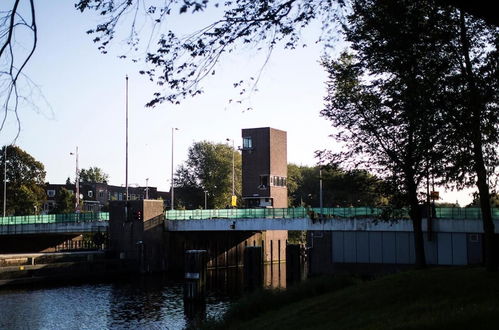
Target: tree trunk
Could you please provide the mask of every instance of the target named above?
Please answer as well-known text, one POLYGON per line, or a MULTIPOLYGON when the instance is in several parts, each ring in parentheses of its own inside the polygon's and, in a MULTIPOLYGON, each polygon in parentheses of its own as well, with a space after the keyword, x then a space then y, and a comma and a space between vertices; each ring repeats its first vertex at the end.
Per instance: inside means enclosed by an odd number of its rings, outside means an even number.
POLYGON ((415 255, 415 264, 417 268, 421 269, 426 268, 426 260, 424 248, 424 239, 422 227, 422 220, 421 209, 420 211, 417 195, 417 186, 412 177, 408 177, 410 178, 406 178, 406 182, 408 193, 410 209, 410 216, 413 226, 414 241, 415 255))
POLYGON ((460 15, 461 39, 463 54, 465 62, 465 70, 463 73, 466 79, 470 98, 468 111, 471 122, 471 137, 473 148, 474 169, 477 176, 477 185, 479 193, 485 241, 485 264, 488 271, 497 271, 497 257, 495 249, 495 243, 494 224, 492 218, 489 188, 487 182, 487 175, 483 151, 483 145, 481 129, 481 120, 482 108, 471 63, 469 43, 467 35, 467 29, 464 14, 461 10, 460 15))

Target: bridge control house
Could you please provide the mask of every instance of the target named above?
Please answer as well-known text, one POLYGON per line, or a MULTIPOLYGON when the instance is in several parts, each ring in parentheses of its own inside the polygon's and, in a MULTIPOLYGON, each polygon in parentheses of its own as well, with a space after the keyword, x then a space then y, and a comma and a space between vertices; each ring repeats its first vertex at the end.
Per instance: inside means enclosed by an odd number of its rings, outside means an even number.
POLYGON ((287 191, 287 133, 284 131, 268 127, 258 128, 242 129, 242 137, 243 141, 242 152, 242 197, 246 208, 270 207, 277 208, 287 208, 288 204, 287 191))

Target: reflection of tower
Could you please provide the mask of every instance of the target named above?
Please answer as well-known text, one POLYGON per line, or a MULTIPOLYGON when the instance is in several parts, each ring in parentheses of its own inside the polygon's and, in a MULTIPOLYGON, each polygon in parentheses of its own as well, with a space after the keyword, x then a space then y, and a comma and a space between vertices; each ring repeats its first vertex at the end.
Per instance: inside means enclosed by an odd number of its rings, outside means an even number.
POLYGON ((288 207, 287 200, 287 132, 267 127, 263 128, 242 129, 243 144, 242 151, 242 196, 246 207, 265 207, 284 208, 288 207))

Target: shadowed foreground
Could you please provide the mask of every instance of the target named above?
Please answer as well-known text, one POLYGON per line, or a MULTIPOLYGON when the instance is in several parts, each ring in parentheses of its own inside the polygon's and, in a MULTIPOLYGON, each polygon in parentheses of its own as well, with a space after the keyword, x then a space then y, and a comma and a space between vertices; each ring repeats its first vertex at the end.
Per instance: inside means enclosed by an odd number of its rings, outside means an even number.
POLYGON ((365 282, 341 279, 328 279, 329 284, 325 284, 322 279, 313 284, 305 284, 304 291, 298 288, 292 289, 295 293, 276 292, 256 293, 247 298, 227 313, 226 319, 214 324, 207 324, 207 328, 268 329, 496 329, 499 322, 499 274, 485 272, 484 268, 440 268, 436 269, 405 272, 365 282), (301 292, 310 291, 313 298, 302 298, 301 292), (338 285, 332 285, 333 281, 339 281, 338 285), (266 309, 274 309, 266 312, 262 312, 266 309), (285 305, 285 301, 291 301, 285 305))

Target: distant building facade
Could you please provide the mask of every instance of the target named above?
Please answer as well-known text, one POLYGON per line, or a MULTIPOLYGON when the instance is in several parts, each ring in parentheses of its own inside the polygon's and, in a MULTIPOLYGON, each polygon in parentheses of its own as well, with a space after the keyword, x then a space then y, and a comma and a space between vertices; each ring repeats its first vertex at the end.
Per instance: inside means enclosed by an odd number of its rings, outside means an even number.
POLYGON ((246 208, 263 207, 287 208, 288 204, 287 187, 287 133, 284 131, 268 127, 258 128, 242 129, 242 136, 243 141, 242 152, 242 197, 246 208))
MULTIPOLYGON (((80 183, 79 186, 80 195, 82 196, 82 211, 97 212, 108 206, 109 201, 116 200, 126 200, 126 187, 110 185, 106 183, 80 183)), ((135 187, 129 186, 129 190, 130 200, 145 200, 147 195, 150 200, 163 199, 166 208, 170 202, 170 192, 158 191, 156 187, 135 187)), ((44 213, 49 213, 55 208, 57 197, 63 187, 73 194, 77 191, 75 184, 54 184, 46 183, 45 188, 47 199, 44 205, 44 213)))

